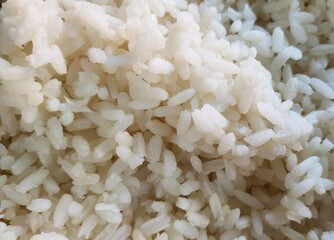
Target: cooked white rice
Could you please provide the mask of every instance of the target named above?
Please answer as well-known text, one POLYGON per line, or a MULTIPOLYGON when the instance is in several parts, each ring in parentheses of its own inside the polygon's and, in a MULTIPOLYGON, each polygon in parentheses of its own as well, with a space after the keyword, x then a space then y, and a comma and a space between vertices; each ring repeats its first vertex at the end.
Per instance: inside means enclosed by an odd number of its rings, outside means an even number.
POLYGON ((0 12, 0 240, 76 240, 89 239, 142 240, 193 239, 206 240, 285 239, 334 240, 334 154, 334 0, 303 1, 231 0, 227 1, 145 0, 90 0, 6 0, 0 12))

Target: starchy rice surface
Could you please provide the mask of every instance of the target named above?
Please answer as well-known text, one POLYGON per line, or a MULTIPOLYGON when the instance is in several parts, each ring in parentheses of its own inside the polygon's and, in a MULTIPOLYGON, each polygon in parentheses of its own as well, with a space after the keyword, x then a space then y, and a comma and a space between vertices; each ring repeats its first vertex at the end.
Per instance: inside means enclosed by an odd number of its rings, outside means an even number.
POLYGON ((333 240, 334 234, 334 0, 206 0, 202 1, 188 0, 6 0, 0 11, 0 240, 169 240, 197 239, 202 240, 284 240, 333 240))

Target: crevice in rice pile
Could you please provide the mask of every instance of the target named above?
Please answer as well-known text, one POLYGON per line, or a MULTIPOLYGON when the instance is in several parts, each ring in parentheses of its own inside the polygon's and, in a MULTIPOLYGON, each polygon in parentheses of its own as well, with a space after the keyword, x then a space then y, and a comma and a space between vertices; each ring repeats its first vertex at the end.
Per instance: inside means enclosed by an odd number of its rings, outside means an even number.
POLYGON ((173 240, 194 239, 204 240, 287 239, 303 240, 334 239, 334 143, 334 0, 301 1, 293 0, 265 1, 230 0, 226 1, 208 0, 201 2, 178 0, 128 0, 115 2, 110 0, 75 1, 71 0, 7 0, 0 12, 0 240, 70 240, 93 239, 173 240))

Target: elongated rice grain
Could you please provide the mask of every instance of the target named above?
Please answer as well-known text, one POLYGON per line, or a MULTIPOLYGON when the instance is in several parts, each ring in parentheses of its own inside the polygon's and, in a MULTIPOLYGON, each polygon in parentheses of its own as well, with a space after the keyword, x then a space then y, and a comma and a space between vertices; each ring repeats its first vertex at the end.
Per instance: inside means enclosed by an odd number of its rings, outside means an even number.
POLYGON ((329 99, 333 99, 334 97, 334 90, 324 82, 322 80, 315 78, 311 78, 311 86, 324 97, 329 99))
POLYGON ((196 227, 192 226, 191 224, 184 220, 175 220, 173 224, 174 229, 186 237, 190 239, 195 239, 198 237, 199 233, 196 227))
POLYGON ((250 206, 255 208, 256 209, 262 209, 264 207, 263 203, 262 203, 253 196, 245 192, 243 192, 239 190, 238 189, 235 193, 235 196, 242 202, 250 206))
POLYGON ((144 235, 146 236, 150 236, 163 230, 169 227, 170 223, 170 218, 166 216, 162 215, 161 215, 154 218, 148 220, 142 224, 140 228, 144 235))

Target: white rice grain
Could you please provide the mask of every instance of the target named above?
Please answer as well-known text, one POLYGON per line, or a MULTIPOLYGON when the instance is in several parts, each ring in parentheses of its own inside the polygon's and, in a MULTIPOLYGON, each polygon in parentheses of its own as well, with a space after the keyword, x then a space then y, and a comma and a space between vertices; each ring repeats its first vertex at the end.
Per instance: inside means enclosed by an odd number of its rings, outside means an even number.
POLYGON ((250 41, 262 41, 264 39, 265 35, 265 33, 261 31, 255 30, 249 30, 251 31, 246 31, 241 33, 240 35, 243 40, 250 41))
POLYGON ((199 227, 204 229, 209 225, 210 221, 205 215, 194 212, 189 212, 185 215, 187 215, 187 218, 188 222, 195 226, 199 227))
POLYGON ((78 155, 86 157, 87 155, 88 157, 91 152, 90 145, 88 141, 84 138, 81 136, 76 136, 72 139, 72 143, 74 148, 78 154, 78 155))
POLYGON ((218 127, 219 127, 223 128, 227 126, 228 122, 228 121, 222 114, 218 112, 215 108, 208 104, 204 104, 202 108, 202 112, 207 115, 214 124, 218 127))
POLYGON ((24 179, 16 186, 16 190, 21 193, 25 193, 34 188, 38 187, 47 176, 49 173, 50 172, 43 167, 37 170, 38 171, 32 173, 24 179))
POLYGON ((73 201, 69 204, 68 209, 68 213, 70 217, 79 217, 83 211, 83 207, 82 204, 81 204, 77 202, 73 201))
POLYGON ((181 136, 185 134, 189 128, 189 127, 191 123, 191 113, 188 111, 182 111, 180 115, 179 119, 177 123, 176 128, 178 136, 181 136))
POLYGON ((79 230, 78 237, 85 237, 86 239, 90 236, 91 232, 95 227, 97 225, 97 221, 98 219, 96 215, 92 214, 90 214, 83 222, 79 230))
POLYGON ((13 163, 10 167, 11 172, 15 175, 19 175, 20 174, 26 170, 33 164, 37 161, 37 159, 32 157, 32 156, 27 153, 24 153, 18 160, 13 163))
POLYGON ((148 220, 142 224, 140 228, 144 235, 146 236, 150 236, 159 232, 162 231, 170 226, 170 219, 169 217, 164 215, 161 215, 154 218, 148 220))
POLYGON ((48 239, 57 240, 67 240, 69 239, 65 236, 61 234, 53 232, 47 233, 43 232, 39 234, 35 234, 29 239, 32 240, 44 240, 48 239))
POLYGON ((242 202, 256 209, 262 209, 264 207, 263 203, 262 203, 257 199, 253 196, 248 193, 238 190, 235 192, 235 196, 242 202))
POLYGON ((311 78, 311 86, 324 97, 329 99, 333 99, 334 97, 334 90, 323 81, 319 79, 315 78, 311 78))
POLYGON ((164 164, 163 165, 163 172, 165 177, 171 177, 174 173, 176 171, 177 165, 176 160, 174 155, 171 151, 165 150, 163 153, 164 164))
POLYGON ((12 200, 12 201, 24 206, 29 204, 31 202, 31 198, 33 198, 27 193, 23 193, 17 192, 14 185, 3 185, 2 188, 2 190, 4 194, 8 199, 12 200))
POLYGON ((69 217, 68 212, 68 210, 67 210, 73 200, 72 196, 68 194, 64 194, 60 199, 57 205, 56 205, 53 217, 54 226, 55 228, 59 228, 63 227, 66 223, 69 217))
POLYGON ((45 199, 39 198, 40 199, 35 199, 31 201, 29 205, 27 205, 27 209, 28 209, 33 212, 44 212, 50 209, 52 204, 52 203, 49 199, 45 199))
POLYGON ((107 59, 107 56, 105 52, 101 49, 92 47, 93 48, 88 49, 87 54, 90 61, 94 63, 99 63, 103 64, 106 63, 107 59))
POLYGON ((151 72, 157 74, 164 74, 166 75, 172 73, 175 69, 175 67, 168 61, 164 59, 156 57, 156 58, 151 59, 148 64, 148 67, 151 72))
POLYGON ((195 171, 196 171, 201 174, 203 174, 203 168, 201 160, 197 157, 196 156, 192 156, 190 159, 191 164, 195 171))
POLYGON ((95 211, 98 216, 105 220, 109 223, 117 224, 121 223, 122 219, 122 215, 120 211, 121 211, 117 206, 117 205, 110 203, 112 204, 102 203, 97 203, 95 206, 95 211))
POLYGON ((281 227, 280 230, 284 235, 290 239, 303 240, 304 238, 304 236, 300 233, 296 231, 291 228, 287 227, 281 227))
POLYGON ((260 146, 264 144, 268 141, 274 136, 274 132, 270 129, 266 129, 268 130, 262 130, 264 131, 254 133, 246 137, 245 140, 248 143, 252 146, 256 147, 260 146))
POLYGON ((181 183, 180 189, 180 193, 183 195, 190 195, 191 193, 196 191, 199 190, 200 186, 201 185, 197 182, 199 181, 194 180, 191 180, 187 181, 182 184, 181 183))
POLYGON ((196 90, 192 88, 189 88, 185 90, 180 92, 168 99, 167 104, 167 105, 171 107, 180 105, 188 101, 195 95, 196 91, 196 90))
POLYGON ((283 47, 284 39, 284 33, 280 27, 276 27, 273 32, 272 39, 272 48, 274 53, 279 53, 283 47))
POLYGON ((124 240, 128 238, 127 237, 131 235, 131 233, 132 227, 130 225, 126 224, 118 228, 116 232, 110 236, 108 237, 112 237, 114 239, 124 240))
POLYGON ((256 233, 256 234, 261 235, 262 235, 263 231, 263 226, 260 213, 255 209, 252 209, 251 212, 251 218, 252 224, 256 233))
POLYGON ((289 192, 289 196, 292 198, 297 198, 303 195, 312 189, 313 187, 316 183, 314 179, 310 178, 309 178, 302 181, 297 184, 294 185, 289 192))
POLYGON ((186 237, 190 239, 195 239, 198 237, 199 233, 196 227, 195 227, 188 222, 184 220, 175 220, 173 224, 174 229, 186 237))
POLYGON ((163 144, 163 142, 160 136, 154 135, 150 140, 148 146, 147 160, 152 163, 158 162, 161 155, 163 144))
POLYGON ((310 49, 309 51, 312 56, 316 56, 329 55, 334 53, 334 45, 328 44, 320 44, 310 49))

